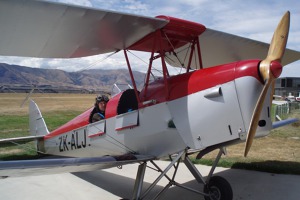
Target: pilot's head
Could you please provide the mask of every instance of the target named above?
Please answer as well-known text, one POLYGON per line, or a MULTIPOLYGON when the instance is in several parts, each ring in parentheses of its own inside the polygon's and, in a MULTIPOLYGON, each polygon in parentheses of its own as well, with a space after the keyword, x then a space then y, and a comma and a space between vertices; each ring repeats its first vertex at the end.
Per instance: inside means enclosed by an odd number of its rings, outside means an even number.
POLYGON ((99 106, 98 107, 100 111, 105 111, 107 102, 109 101, 109 98, 105 95, 98 95, 95 100, 96 102, 95 101, 95 106, 99 106))

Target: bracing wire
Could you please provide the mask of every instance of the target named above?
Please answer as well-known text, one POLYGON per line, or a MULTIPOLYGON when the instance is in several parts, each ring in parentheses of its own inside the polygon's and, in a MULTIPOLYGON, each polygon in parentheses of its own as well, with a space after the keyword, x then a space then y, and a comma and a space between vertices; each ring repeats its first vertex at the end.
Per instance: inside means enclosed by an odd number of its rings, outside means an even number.
MULTIPOLYGON (((175 52, 175 48, 169 39, 166 33, 164 32, 163 32, 165 36, 172 48, 173 52, 175 52)), ((175 56, 180 64, 181 64, 181 67, 185 66, 184 65, 184 63, 182 63, 176 53, 175 56)))
POLYGON ((120 51, 121 50, 116 50, 118 51, 115 51, 107 55, 106 56, 99 60, 97 60, 89 65, 90 66, 85 67, 82 69, 77 70, 76 72, 79 72, 90 69, 95 66, 99 63, 104 61, 120 51))
MULTIPOLYGON (((166 38, 171 46, 174 53, 174 55, 177 59, 181 66, 177 66, 177 67, 181 69, 180 70, 179 72, 177 71, 179 73, 181 73, 181 71, 184 67, 184 64, 186 60, 188 55, 189 55, 189 52, 191 48, 191 44, 190 42, 189 46, 176 53, 175 54, 175 49, 173 45, 169 39, 166 33, 164 31, 164 34, 166 38), (184 51, 187 50, 184 58, 184 60, 182 63, 178 56, 178 54, 179 54, 183 51, 184 51)), ((169 59, 171 62, 175 63, 175 61, 170 58, 171 57, 166 56, 168 60, 169 59)), ((174 67, 176 68, 176 66, 174 67)))
MULTIPOLYGON (((128 51, 129 53, 141 61, 147 66, 149 64, 147 62, 132 52, 130 51, 128 51)), ((163 75, 163 72, 162 71, 157 69, 152 65, 152 70, 157 72, 162 75, 163 75)), ((151 72, 151 76, 155 79, 155 76, 151 70, 150 74, 151 72)), ((146 73, 144 78, 145 80, 146 77, 146 73)))
POLYGON ((20 144, 16 142, 11 141, 9 142, 15 145, 20 147, 21 148, 26 149, 24 150, 34 151, 38 153, 44 154, 44 152, 42 152, 36 149, 30 147, 23 144, 20 144))
MULTIPOLYGON (((115 145, 125 150, 126 151, 131 151, 129 152, 134 153, 136 152, 124 144, 108 134, 105 135, 114 141, 111 141, 107 139, 104 139, 109 142, 110 142, 110 143, 115 145), (115 141, 116 143, 113 142, 115 141)), ((99 129, 97 130, 102 131, 97 127, 94 128, 99 129)))

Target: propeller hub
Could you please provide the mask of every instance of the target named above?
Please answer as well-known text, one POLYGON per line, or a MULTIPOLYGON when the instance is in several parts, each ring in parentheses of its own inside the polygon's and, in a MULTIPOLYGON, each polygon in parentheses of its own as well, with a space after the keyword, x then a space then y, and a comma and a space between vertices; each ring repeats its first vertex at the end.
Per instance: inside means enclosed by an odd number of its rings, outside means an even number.
POLYGON ((277 78, 281 75, 282 69, 283 68, 280 62, 276 61, 272 61, 270 66, 270 70, 271 72, 275 79, 276 78, 277 78))

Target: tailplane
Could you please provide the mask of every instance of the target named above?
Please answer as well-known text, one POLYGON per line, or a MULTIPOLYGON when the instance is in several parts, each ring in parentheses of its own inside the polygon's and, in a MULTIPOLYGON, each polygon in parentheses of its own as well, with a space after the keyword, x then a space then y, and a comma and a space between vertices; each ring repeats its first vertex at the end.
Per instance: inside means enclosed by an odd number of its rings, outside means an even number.
POLYGON ((30 100, 29 109, 29 120, 30 132, 32 136, 43 136, 49 133, 48 129, 40 111, 36 103, 32 100, 30 100))

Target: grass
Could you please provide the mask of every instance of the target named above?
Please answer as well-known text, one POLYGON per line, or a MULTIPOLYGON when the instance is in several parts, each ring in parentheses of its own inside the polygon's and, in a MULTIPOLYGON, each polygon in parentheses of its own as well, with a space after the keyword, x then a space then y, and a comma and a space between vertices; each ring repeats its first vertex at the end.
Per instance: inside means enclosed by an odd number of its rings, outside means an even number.
POLYGON ((4 115, 0 115, 0 130, 1 138, 5 138, 16 137, 24 136, 28 135, 28 131, 23 131, 28 129, 28 125, 29 121, 28 116, 22 116, 4 115))
MULTIPOLYGON (((94 102, 95 95, 85 94, 34 94, 30 97, 38 104, 49 130, 50 131, 62 125, 92 106, 94 102)), ((20 106, 27 94, 0 94, 0 138, 7 138, 27 136, 29 135, 28 102, 22 107, 20 106)), ((22 145, 12 145, 0 147, 0 160, 29 159, 37 158, 41 156, 36 153, 34 142, 33 142, 22 145)))
POLYGON ((81 111, 57 111, 59 112, 55 112, 47 113, 44 115, 43 116, 49 130, 49 131, 53 130, 57 128, 63 124, 64 124, 72 119, 76 116, 82 113, 81 111))
MULTIPOLYGON (((272 172, 270 173, 300 174, 300 122, 276 129, 271 131, 270 135, 266 137, 254 140, 252 147, 247 158, 243 158, 244 143, 231 146, 227 148, 228 155, 222 157, 218 165, 223 167, 245 169, 272 172)), ((81 94, 34 94, 32 97, 39 106, 43 115, 49 130, 53 130, 92 106, 94 101, 95 95, 81 94)), ((28 124, 28 103, 21 108, 20 105, 27 94, 0 94, 0 138, 9 138, 29 135, 28 124)), ((0 160, 25 159, 31 159, 40 157, 35 150, 34 143, 29 143, 25 145, 0 148, 0 160)), ((194 162, 207 165, 211 165, 218 151, 214 151, 204 156, 200 161, 192 158, 194 162)), ((295 117, 300 118, 300 111, 299 109, 292 112, 288 117, 295 117)))
MULTIPOLYGON (((28 116, 6 116, 0 115, 0 138, 7 138, 27 136, 30 135, 28 127, 29 121, 28 116)), ((35 147, 35 143, 33 142, 28 143, 16 146, 15 144, 7 145, 3 148, 0 148, 0 160, 28 159, 38 158, 41 156, 36 153, 35 147)), ((58 127, 67 122, 82 112, 76 111, 60 111, 56 112, 45 113, 43 116, 48 126, 49 131, 53 130, 58 127)))
MULTIPOLYGON (((255 159, 256 158, 248 159, 246 158, 244 159, 240 157, 230 157, 226 156, 226 157, 221 158, 217 166, 221 167, 238 169, 242 169, 259 171, 272 173, 285 174, 293 174, 300 175, 300 162, 286 161, 273 160, 255 159)), ((196 164, 200 164, 210 166, 212 165, 214 160, 209 158, 202 158, 201 160, 197 160, 193 158, 192 161, 196 164)))

